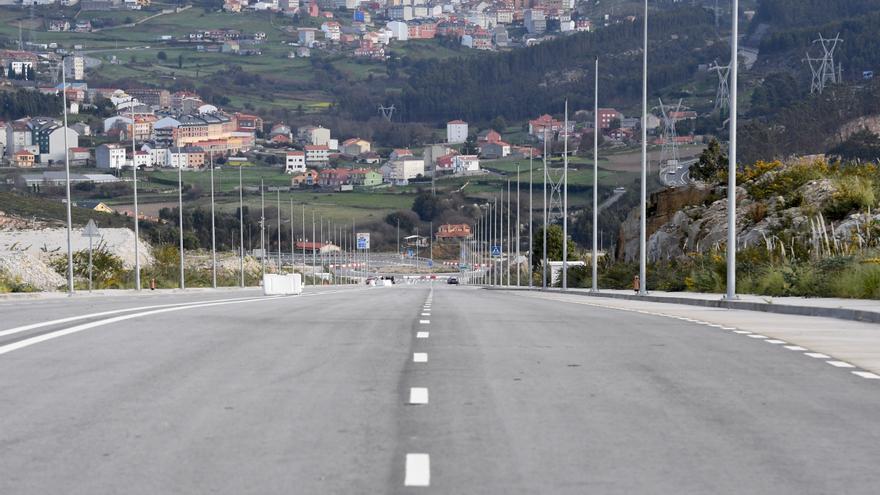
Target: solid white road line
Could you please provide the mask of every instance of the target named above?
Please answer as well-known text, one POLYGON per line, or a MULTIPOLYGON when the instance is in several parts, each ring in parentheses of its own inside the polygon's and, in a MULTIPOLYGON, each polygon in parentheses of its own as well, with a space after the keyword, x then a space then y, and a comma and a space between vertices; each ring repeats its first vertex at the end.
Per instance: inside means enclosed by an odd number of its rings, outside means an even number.
POLYGON ((852 371, 853 374, 867 379, 880 379, 880 375, 875 374, 875 373, 864 371, 852 371))
POLYGON ((808 352, 804 354, 812 358, 821 359, 828 359, 831 357, 825 354, 812 352, 808 352))
POLYGON ((186 303, 179 303, 143 306, 94 313, 74 316, 36 323, 12 328, 0 331, 0 337, 54 325, 66 323, 86 319, 145 310, 149 310, 170 307, 176 307, 197 304, 244 300, 254 299, 255 297, 238 298, 221 299, 202 301, 197 301, 186 303))
POLYGON ((413 362, 419 363, 423 363, 428 362, 428 354, 426 353, 414 353, 413 356, 413 362))
POLYGON ((807 349, 801 346, 793 345, 785 345, 784 347, 787 349, 794 351, 806 351, 807 349))
POLYGON ((410 389, 409 404, 416 405, 421 405, 428 404, 429 400, 429 396, 428 389, 423 387, 413 387, 410 389))
POLYGON ((43 342, 89 329, 131 319, 158 314, 197 308, 236 304, 261 301, 267 301, 277 299, 280 297, 261 297, 249 299, 205 304, 197 304, 159 309, 115 317, 79 325, 33 337, 0 347, 0 355, 43 342))
POLYGON ((425 320, 423 319, 418 322, 421 324, 430 324, 430 320, 425 320))
POLYGON ((425 487, 430 486, 430 459, 429 454, 417 453, 410 453, 406 455, 405 474, 404 486, 425 487))
POLYGON ((837 361, 831 360, 833 361, 826 361, 826 363, 839 368, 854 368, 855 366, 849 363, 841 361, 837 361))
POLYGON ((416 337, 417 338, 421 339, 425 339, 429 338, 429 332, 417 332, 416 337))

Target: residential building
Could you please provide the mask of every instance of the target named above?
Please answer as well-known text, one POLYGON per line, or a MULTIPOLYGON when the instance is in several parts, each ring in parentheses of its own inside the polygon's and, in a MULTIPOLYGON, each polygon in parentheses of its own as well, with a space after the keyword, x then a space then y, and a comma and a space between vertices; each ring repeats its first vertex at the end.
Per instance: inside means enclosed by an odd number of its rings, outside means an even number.
POLYGON ((311 187, 318 184, 319 180, 319 175, 317 171, 313 170, 308 170, 302 174, 294 175, 291 179, 291 186, 296 188, 303 187, 311 187))
POLYGON ((389 157, 391 161, 414 156, 411 150, 407 149, 394 149, 391 153, 389 157))
POLYGON ((327 21, 321 24, 321 31, 323 32, 326 39, 332 41, 339 41, 341 34, 341 27, 338 21, 327 21))
POLYGON ((477 139, 478 145, 482 146, 487 143, 496 143, 502 141, 502 137, 500 133, 492 129, 490 129, 479 134, 477 139))
POLYGON ((317 29, 313 28, 299 28, 297 31, 298 40, 299 44, 303 45, 307 47, 311 47, 315 41, 315 36, 317 29))
POLYGON ((83 56, 73 56, 67 58, 64 65, 66 70, 66 75, 69 81, 81 81, 85 79, 85 61, 83 56))
POLYGON ((494 159, 507 157, 511 152, 511 145, 503 141, 496 141, 494 142, 490 142, 483 144, 480 148, 480 155, 485 158, 494 159))
POLYGON ((31 168, 35 166, 35 161, 36 155, 27 150, 21 149, 23 150, 18 151, 13 154, 13 166, 20 168, 31 168))
POLYGON ((524 15, 524 24, 529 34, 543 34, 546 30, 546 16, 543 9, 534 8, 525 10, 524 15))
POLYGON ((435 236, 437 240, 450 239, 469 239, 472 235, 471 227, 466 224, 443 224, 445 225, 440 225, 435 236))
POLYGON ((167 159, 166 160, 167 166, 173 168, 189 168, 191 169, 204 167, 205 161, 205 153, 201 148, 191 146, 189 147, 173 147, 166 150, 167 159))
POLYGON ((138 150, 134 154, 134 166, 140 169, 149 168, 154 166, 151 153, 146 151, 138 150))
POLYGON ((67 155, 67 149, 79 146, 78 141, 79 135, 73 130, 69 128, 63 128, 61 123, 53 119, 47 118, 39 117, 31 119, 28 123, 28 127, 32 135, 31 142, 37 149, 38 158, 41 163, 51 163, 63 161, 67 155))
POLYGON ((356 157, 371 151, 371 142, 358 138, 352 138, 343 142, 342 147, 340 151, 345 154, 356 157))
POLYGON ((310 126, 304 126, 297 129, 297 139, 306 144, 328 146, 331 138, 330 130, 319 126, 310 126))
MULTIPOLYGON (((555 137, 555 133, 563 131, 564 126, 564 122, 555 119, 546 114, 529 121, 529 134, 541 140, 543 140, 545 132, 551 138, 555 137)), ((574 127, 574 122, 570 121, 568 125, 569 132, 573 131, 574 127)))
POLYGON ((475 155, 457 155, 453 157, 453 169, 456 174, 466 174, 480 171, 480 165, 479 158, 475 155))
POLYGON ((361 168, 352 170, 349 173, 352 184, 357 186, 370 187, 381 185, 383 182, 382 174, 372 169, 361 168))
POLYGON ((316 166, 321 166, 329 163, 329 147, 325 145, 306 145, 304 147, 306 164, 316 166))
POLYGON ((394 159, 388 162, 380 169, 383 176, 384 181, 396 184, 406 184, 411 179, 416 178, 425 174, 425 164, 423 159, 415 159, 410 156, 394 159))
POLYGON ((171 108, 171 94, 168 90, 153 88, 131 88, 126 90, 129 95, 146 105, 153 107, 164 108, 171 108))
POLYGON ((623 114, 615 109, 611 108, 600 108, 598 111, 598 120, 600 129, 609 129, 614 121, 619 121, 623 118, 623 114))
POLYGON ((446 129, 447 141, 450 144, 458 144, 463 143, 467 140, 468 134, 468 123, 461 120, 454 120, 447 123, 446 129))
POLYGON ((299 174, 306 171, 306 154, 302 151, 288 151, 286 154, 285 169, 285 173, 292 174, 299 174))
POLYGON ((8 157, 12 158, 16 152, 33 145, 32 135, 28 126, 28 119, 22 119, 14 121, 7 122, 5 126, 6 134, 6 153, 8 157))
POLYGON ((325 169, 320 171, 319 176, 320 185, 323 187, 333 188, 337 188, 342 185, 348 184, 350 179, 348 170, 333 168, 331 169, 325 169))
POLYGON ((91 153, 89 148, 79 147, 72 147, 69 151, 69 162, 71 166, 88 166, 91 161, 91 153))
POLYGON ((102 144, 97 147, 95 151, 95 155, 96 167, 99 169, 120 170, 127 165, 126 149, 122 144, 110 143, 108 144, 102 144))

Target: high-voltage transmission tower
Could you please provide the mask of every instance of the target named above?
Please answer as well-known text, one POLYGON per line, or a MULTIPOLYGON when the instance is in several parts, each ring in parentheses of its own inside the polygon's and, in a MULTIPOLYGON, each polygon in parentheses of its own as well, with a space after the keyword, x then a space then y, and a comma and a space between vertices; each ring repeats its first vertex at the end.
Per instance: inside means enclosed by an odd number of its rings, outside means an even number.
POLYGON ((729 84, 730 64, 723 66, 718 66, 717 61, 709 67, 709 71, 713 71, 717 73, 719 79, 718 84, 713 112, 718 112, 723 114, 724 110, 729 110, 730 103, 729 84))
POLYGON ((395 110, 395 106, 393 105, 387 107, 380 105, 378 108, 378 110, 383 117, 389 122, 391 121, 395 110))
POLYGON ((810 68, 812 77, 811 82, 811 93, 817 93, 821 94, 829 84, 836 84, 842 81, 842 64, 835 64, 834 57, 835 50, 839 44, 843 42, 838 33, 834 38, 826 38, 820 34, 818 39, 814 40, 812 44, 821 46, 823 53, 819 58, 811 56, 808 51, 805 60, 810 68))
POLYGON ((681 166, 678 145, 677 141, 676 120, 680 114, 681 108, 681 100, 675 105, 664 105, 661 99, 659 107, 663 121, 662 142, 659 167, 660 177, 661 181, 670 186, 680 185, 678 184, 669 183, 668 179, 670 175, 674 176, 681 166))

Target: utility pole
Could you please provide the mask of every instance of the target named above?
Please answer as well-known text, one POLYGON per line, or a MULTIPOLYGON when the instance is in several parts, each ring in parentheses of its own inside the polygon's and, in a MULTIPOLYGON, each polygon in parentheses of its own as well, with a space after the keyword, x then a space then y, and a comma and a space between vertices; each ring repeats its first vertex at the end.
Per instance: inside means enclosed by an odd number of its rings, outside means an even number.
POLYGON ((212 247, 212 287, 216 289, 217 287, 217 267, 216 244, 215 212, 215 191, 213 150, 210 153, 210 176, 211 186, 210 190, 211 194, 211 225, 212 247))
POLYGON ((640 208, 640 238, 639 261, 639 295, 647 295, 646 260, 646 221, 647 209, 646 204, 647 196, 647 89, 648 67, 647 63, 648 55, 648 0, 645 0, 644 6, 643 33, 643 76, 642 99, 642 140, 640 208))
POLYGON ((180 273, 180 288, 185 289, 184 255, 184 243, 183 220, 182 183, 182 170, 183 164, 178 160, 178 171, 179 193, 179 241, 180 261, 180 265, 179 269, 180 273))
POLYGON ((315 250, 315 247, 317 243, 316 238, 315 216, 315 212, 313 208, 312 213, 312 257, 313 265, 312 263, 313 280, 314 280, 317 263, 317 254, 315 250))
POLYGON ((245 257, 244 244, 244 233, 243 210, 243 187, 242 172, 243 166, 239 163, 239 196, 240 202, 239 206, 240 228, 240 270, 240 284, 241 288, 245 288, 244 255, 245 257))
POLYGON ((303 266, 303 283, 305 280, 306 255, 306 239, 305 206, 305 201, 302 206, 302 244, 303 266))
POLYGON ((598 104, 598 94, 599 89, 598 78, 599 62, 597 57, 595 62, 594 81, 594 117, 593 170, 593 215, 592 238, 592 255, 591 259, 592 269, 591 291, 598 292, 598 283, 597 279, 598 275, 598 211, 598 135, 599 131, 598 104))
MULTIPOLYGON (((140 274, 141 276, 139 253, 139 223, 137 175, 136 155, 135 128, 134 104, 130 106, 131 111, 132 129, 131 135, 132 141, 133 186, 133 203, 135 243, 134 249, 135 257, 135 291, 141 291, 141 285, 140 274)), ((62 72, 64 72, 64 62, 65 58, 62 58, 62 72)), ((65 137, 67 131, 65 121, 65 137)), ((66 91, 66 82, 63 85, 66 91)))
POLYGON ((544 130, 543 173, 543 236, 542 285, 542 289, 547 290, 547 271, 548 264, 547 245, 548 231, 547 190, 548 175, 547 154, 547 130, 545 125, 544 130))
POLYGON ((292 197, 289 198, 290 208, 290 243, 291 265, 291 274, 295 274, 295 247, 294 224, 294 210, 293 201, 292 197))
MULTIPOLYGON (((68 138, 67 102, 66 93, 66 79, 64 65, 66 58, 62 58, 62 92, 64 135, 65 161, 66 208, 67 222, 67 272, 68 294, 73 296, 74 290, 73 265, 72 238, 72 199, 70 181, 69 149, 68 138)), ((137 219, 135 215, 135 223, 137 223, 137 219)), ((134 244, 137 246, 137 239, 134 244)))
POLYGON ((737 156, 737 97, 738 67, 738 0, 733 0, 731 43, 731 71, 730 94, 731 98, 730 105, 728 182, 728 228, 727 251, 727 276, 726 299, 731 300, 736 299, 736 186, 737 156))
POLYGON ((565 105, 564 134, 563 185, 563 240, 562 248, 563 252, 562 269, 562 291, 567 290, 568 251, 567 247, 568 237, 567 193, 568 157, 568 138, 569 134, 568 121, 568 102, 566 98, 565 105))

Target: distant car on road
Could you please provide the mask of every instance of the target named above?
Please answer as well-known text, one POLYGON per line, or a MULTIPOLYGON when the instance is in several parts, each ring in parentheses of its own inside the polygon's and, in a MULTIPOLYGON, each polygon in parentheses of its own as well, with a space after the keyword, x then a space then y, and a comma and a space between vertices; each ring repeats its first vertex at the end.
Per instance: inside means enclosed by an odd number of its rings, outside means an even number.
POLYGON ((459 283, 458 278, 454 277, 449 277, 447 280, 447 284, 452 285, 458 285, 459 283))

